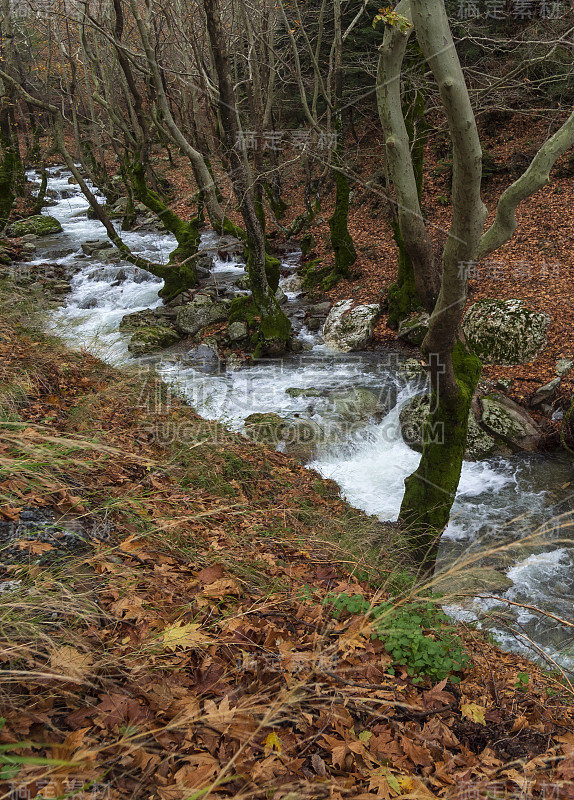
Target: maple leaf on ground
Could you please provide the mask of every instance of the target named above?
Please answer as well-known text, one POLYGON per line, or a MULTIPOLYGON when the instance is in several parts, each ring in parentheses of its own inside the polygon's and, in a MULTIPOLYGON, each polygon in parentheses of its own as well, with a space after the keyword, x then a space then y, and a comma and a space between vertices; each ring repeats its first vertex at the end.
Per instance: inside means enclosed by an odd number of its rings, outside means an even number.
POLYGON ((75 648, 70 646, 64 646, 52 651, 50 658, 50 666, 53 672, 76 680, 80 680, 86 677, 91 671, 93 663, 93 659, 91 655, 87 653, 82 653, 75 648))
POLYGON ((22 550, 26 550, 30 553, 34 555, 40 555, 44 553, 54 549, 52 545, 46 542, 25 540, 18 542, 18 548, 22 550))
POLYGON ((201 625, 197 623, 190 623, 188 624, 178 623, 164 629, 161 637, 163 646, 165 650, 175 651, 178 648, 187 649, 203 645, 211 644, 213 640, 201 631, 201 625))
POLYGON ((478 704, 472 703, 463 703, 460 707, 461 713, 463 718, 467 718, 481 725, 485 725, 485 715, 486 709, 478 704))
POLYGON ((229 697, 225 696, 218 707, 214 701, 209 699, 205 701, 204 709, 206 720, 210 726, 222 732, 227 730, 237 711, 237 708, 230 708, 229 697))

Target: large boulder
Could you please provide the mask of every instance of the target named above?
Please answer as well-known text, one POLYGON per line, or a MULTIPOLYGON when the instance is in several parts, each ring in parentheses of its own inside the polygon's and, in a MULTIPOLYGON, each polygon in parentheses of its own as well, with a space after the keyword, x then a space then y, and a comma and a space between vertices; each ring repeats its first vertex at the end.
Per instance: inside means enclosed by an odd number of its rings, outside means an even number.
POLYGON ((371 339, 376 321, 380 313, 380 308, 379 304, 359 305, 351 310, 353 300, 341 300, 335 304, 328 315, 323 328, 323 339, 328 346, 342 352, 349 352, 364 349, 371 339))
POLYGON ((480 397, 482 407, 481 424, 487 432, 501 440, 513 451, 536 451, 541 439, 541 432, 532 417, 520 406, 504 395, 495 393, 480 397))
MULTIPOLYGON (((416 396, 406 403, 401 410, 399 416, 401 431, 404 441, 415 451, 422 452, 423 446, 424 425, 428 416, 430 407, 429 395, 425 394, 416 396)), ((509 454, 503 442, 492 436, 483 429, 476 419, 473 409, 469 411, 468 424, 467 443, 465 453, 465 460, 474 461, 500 454, 509 454)), ((438 429, 430 434, 439 441, 442 434, 442 430, 438 429)))
POLYGON ((305 464, 312 460, 317 454, 319 445, 325 441, 325 432, 321 425, 312 420, 300 419, 286 419, 274 413, 254 413, 245 419, 245 434, 252 442, 263 443, 276 447, 280 445, 283 450, 301 463, 305 464))
POLYGON ((412 345, 420 347, 428 331, 430 317, 428 313, 424 312, 417 312, 400 322, 397 334, 398 338, 412 345))
POLYGON ((128 345, 128 349, 131 354, 135 356, 139 356, 159 350, 170 346, 176 343, 180 338, 179 334, 171 327, 158 326, 150 327, 140 327, 136 328, 128 345))
POLYGON ((546 344, 546 330, 552 319, 545 313, 528 311, 522 300, 482 300, 471 306, 465 315, 463 323, 464 333, 470 346, 485 364, 514 365, 532 361, 546 344))
POLYGON ((171 320, 175 317, 176 311, 165 307, 160 307, 156 309, 146 309, 125 315, 121 320, 119 326, 119 330, 123 332, 132 332, 140 328, 153 327, 175 327, 171 324, 171 320))
POLYGON ((53 217, 46 215, 37 215, 12 223, 7 230, 7 235, 12 238, 16 237, 20 237, 31 233, 37 236, 43 236, 60 233, 63 230, 59 221, 53 217))
POLYGON ((386 409, 382 406, 376 393, 363 387, 356 387, 351 389, 337 390, 329 393, 329 400, 333 407, 334 412, 345 420, 350 422, 368 419, 372 417, 380 421, 386 409))
POLYGON ((217 322, 225 321, 229 315, 229 304, 224 301, 217 301, 205 294, 196 294, 191 303, 182 306, 178 311, 175 325, 177 329, 183 333, 194 335, 207 326, 217 322))
POLYGON ((88 240, 82 243, 81 248, 83 253, 87 256, 91 256, 96 253, 110 249, 111 245, 110 241, 107 239, 103 240, 88 240))

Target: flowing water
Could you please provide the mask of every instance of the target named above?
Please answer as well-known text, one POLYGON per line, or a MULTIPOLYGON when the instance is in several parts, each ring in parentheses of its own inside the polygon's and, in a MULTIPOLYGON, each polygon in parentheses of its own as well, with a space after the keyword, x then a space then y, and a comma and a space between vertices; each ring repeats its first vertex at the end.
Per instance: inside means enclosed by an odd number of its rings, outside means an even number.
MULTIPOLYGON (((401 405, 422 388, 402 377, 396 353, 337 354, 327 349, 319 336, 307 332, 296 292, 287 292, 294 327, 307 350, 280 360, 264 360, 248 368, 224 371, 216 361, 198 363, 181 345, 147 362, 180 391, 203 418, 220 420, 233 429, 240 430, 246 417, 255 412, 275 412, 283 416, 318 421, 328 432, 309 466, 338 483, 345 498, 356 507, 385 520, 397 518, 404 486, 404 478, 416 468, 420 456, 402 441, 398 416, 401 405), (376 393, 388 411, 382 419, 371 419, 359 425, 334 412, 329 395, 332 390, 367 388, 376 393), (292 396, 285 391, 291 388, 312 388, 319 397, 292 396)), ((574 542, 568 524, 573 507, 572 461, 562 456, 521 454, 465 464, 450 524, 443 536, 439 558, 442 565, 463 563, 489 550, 486 563, 505 573, 513 585, 498 597, 526 605, 533 605, 574 622, 574 542)), ((65 231, 40 245, 35 263, 49 262, 74 265, 78 270, 72 280, 72 292, 51 319, 52 328, 72 345, 85 347, 112 364, 134 363, 127 350, 128 337, 117 331, 120 320, 127 313, 160 305, 157 294, 161 283, 151 275, 122 263, 124 280, 117 281, 119 266, 102 264, 94 257, 82 258, 81 242, 106 238, 101 223, 87 218, 88 205, 76 186, 68 185, 69 173, 53 169, 48 186, 55 193, 56 204, 45 211, 59 219, 65 231)), ((514 650, 527 650, 531 639, 537 648, 570 670, 574 669, 574 631, 532 610, 491 599, 479 599, 448 609, 455 616, 471 619, 490 614, 489 624, 503 645, 514 650)), ((176 243, 171 236, 159 233, 133 232, 122 234, 132 250, 153 261, 165 261, 176 243)), ((216 259, 211 280, 228 285, 245 272, 242 264, 216 259)), ((217 236, 209 231, 202 238, 203 247, 216 247, 217 236)), ((296 253, 284 261, 285 270, 296 270, 296 253)))

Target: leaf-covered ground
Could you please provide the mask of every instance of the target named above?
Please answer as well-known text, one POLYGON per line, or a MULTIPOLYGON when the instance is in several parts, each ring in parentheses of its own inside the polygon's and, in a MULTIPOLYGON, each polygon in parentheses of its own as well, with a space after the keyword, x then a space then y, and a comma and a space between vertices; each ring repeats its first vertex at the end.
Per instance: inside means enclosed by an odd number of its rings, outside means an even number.
MULTIPOLYGON (((397 531, 345 506, 332 485, 284 456, 199 419, 150 376, 115 372, 86 353, 71 353, 20 321, 16 298, 10 297, 0 325, 0 493, 1 568, 0 581, 0 776, 3 795, 48 798, 70 796, 180 800, 206 798, 298 798, 499 797, 574 798, 574 696, 570 685, 519 657, 502 652, 473 629, 458 629, 471 664, 446 680, 417 682, 387 651, 370 614, 335 613, 328 597, 359 594, 374 607, 392 597, 398 609, 412 602, 412 568, 403 556, 397 531)), ((438 642, 441 631, 428 629, 425 636, 438 642)))

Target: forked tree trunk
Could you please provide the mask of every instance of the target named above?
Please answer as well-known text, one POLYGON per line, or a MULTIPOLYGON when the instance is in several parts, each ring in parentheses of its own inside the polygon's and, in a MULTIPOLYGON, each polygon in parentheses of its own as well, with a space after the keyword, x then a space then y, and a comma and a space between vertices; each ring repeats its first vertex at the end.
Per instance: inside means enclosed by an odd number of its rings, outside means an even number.
MULTIPOLYGON (((448 522, 460 476, 466 444, 468 415, 472 398, 480 373, 480 360, 468 351, 461 337, 460 328, 467 293, 466 274, 459 265, 476 257, 486 213, 480 195, 482 164, 482 152, 475 121, 463 75, 453 42, 444 5, 433 0, 411 0, 412 19, 421 49, 438 85, 453 144, 453 220, 443 255, 440 291, 431 317, 429 330, 422 348, 431 365, 432 405, 424 433, 423 451, 419 467, 405 482, 406 489, 400 513, 406 537, 416 558, 429 570, 434 566, 439 538, 448 522)), ((411 214, 402 214, 401 230, 413 254, 416 274, 427 273, 432 262, 429 258, 430 238, 426 232, 423 241, 412 241, 413 230, 423 224, 420 212, 411 158, 409 170, 397 162, 395 153, 395 167, 411 214)), ((391 152, 407 146, 408 140, 400 105, 394 100, 392 109, 386 108, 395 118, 390 127, 401 134, 391 144, 391 152)), ((396 74, 400 74, 401 48, 396 46, 388 52, 396 74)))

